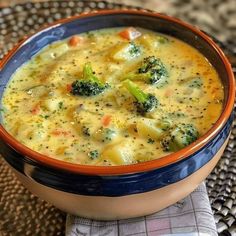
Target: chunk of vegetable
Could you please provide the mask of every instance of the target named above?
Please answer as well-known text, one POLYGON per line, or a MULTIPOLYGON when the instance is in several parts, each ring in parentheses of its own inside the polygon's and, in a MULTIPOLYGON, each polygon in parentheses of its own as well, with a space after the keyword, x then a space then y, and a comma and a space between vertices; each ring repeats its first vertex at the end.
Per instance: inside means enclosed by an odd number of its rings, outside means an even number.
POLYGON ((151 56, 144 58, 144 59, 141 65, 135 73, 130 73, 126 78, 126 79, 135 80, 142 80, 149 84, 154 84, 158 87, 162 87, 163 85, 168 83, 167 79, 168 75, 167 69, 166 68, 160 59, 156 58, 154 57, 156 56, 151 56))
POLYGON ((110 122, 111 124, 112 116, 110 115, 106 115, 102 117, 102 125, 105 127, 109 126, 110 122))
POLYGON ((140 35, 141 37, 141 32, 136 29, 133 27, 129 27, 123 30, 124 31, 119 32, 119 35, 123 38, 129 40, 133 40, 139 37, 140 35))
POLYGON ((156 97, 154 95, 143 92, 136 84, 129 80, 126 80, 123 82, 128 91, 133 95, 136 100, 135 104, 138 112, 141 114, 144 114, 153 110, 158 106, 158 101, 156 97))
POLYGON ((155 121, 150 119, 143 119, 137 122, 137 129, 139 136, 146 138, 152 138, 156 140, 158 140, 162 137, 164 132, 163 131, 161 128, 157 127, 155 121))
POLYGON ((140 46, 136 45, 134 42, 130 42, 128 43, 120 43, 117 45, 116 45, 111 54, 112 59, 116 61, 124 61, 128 60, 128 61, 133 59, 137 57, 141 54, 141 50, 140 46))
POLYGON ((103 92, 104 92, 105 89, 109 87, 108 84, 104 83, 98 79, 93 71, 90 63, 86 63, 84 66, 83 71, 83 75, 82 79, 74 81, 72 84, 71 92, 73 95, 88 96, 92 96, 97 95, 103 92))
POLYGON ((170 132, 162 141, 161 143, 164 150, 167 151, 177 151, 187 146, 193 142, 198 138, 199 134, 196 128, 191 124, 180 124, 170 131, 170 132))
POLYGON ((133 159, 133 152, 130 147, 130 144, 124 141, 121 141, 121 142, 110 145, 105 148, 101 155, 103 159, 107 159, 112 161, 114 164, 119 165, 123 165, 132 163, 133 159))
POLYGON ((76 35, 73 36, 69 39, 68 44, 69 46, 74 47, 78 46, 79 43, 83 41, 83 37, 76 35))
POLYGON ((144 118, 137 122, 137 129, 138 133, 141 137, 150 138, 157 140, 160 140, 165 134, 167 130, 171 127, 172 123, 170 120, 163 120, 158 122, 152 119, 144 118))
POLYGON ((53 111, 57 110, 59 107, 59 105, 61 101, 61 99, 52 97, 52 98, 45 99, 43 103, 43 106, 48 110, 52 112, 53 111))

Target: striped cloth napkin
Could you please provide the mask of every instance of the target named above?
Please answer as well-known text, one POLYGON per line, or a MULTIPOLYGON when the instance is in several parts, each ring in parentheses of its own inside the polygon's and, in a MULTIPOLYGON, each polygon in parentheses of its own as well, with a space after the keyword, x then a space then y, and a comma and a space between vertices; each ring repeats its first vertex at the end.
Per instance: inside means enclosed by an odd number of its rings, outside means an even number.
POLYGON ((66 236, 160 236, 158 235, 171 236, 175 235, 182 236, 218 236, 217 232, 205 185, 203 182, 197 189, 188 196, 175 204, 159 212, 148 216, 129 219, 125 220, 107 221, 97 221, 70 215, 67 216, 66 227, 66 236))

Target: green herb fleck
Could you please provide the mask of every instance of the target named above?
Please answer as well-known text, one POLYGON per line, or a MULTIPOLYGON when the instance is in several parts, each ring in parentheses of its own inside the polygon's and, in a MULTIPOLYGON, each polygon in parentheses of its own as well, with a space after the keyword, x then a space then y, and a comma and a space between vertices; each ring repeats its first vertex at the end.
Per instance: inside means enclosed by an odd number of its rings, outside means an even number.
POLYGON ((62 109, 63 107, 63 102, 62 101, 58 103, 59 109, 62 109))
POLYGON ((88 154, 89 157, 93 160, 97 158, 98 158, 99 154, 98 150, 92 150, 94 151, 90 151, 88 154))
POLYGON ((153 144, 155 141, 153 139, 149 138, 147 142, 151 144, 153 144))
POLYGON ((140 55, 141 51, 139 46, 137 46, 134 42, 130 42, 130 47, 129 52, 131 56, 136 56, 140 55))
POLYGON ((89 128, 85 126, 82 126, 82 133, 86 136, 90 136, 91 135, 90 132, 89 128))
POLYGON ((167 37, 166 37, 159 35, 158 37, 157 35, 157 40, 160 44, 164 44, 170 41, 169 40, 167 37))
POLYGON ((45 119, 47 119, 51 116, 47 115, 41 115, 39 116, 45 119))

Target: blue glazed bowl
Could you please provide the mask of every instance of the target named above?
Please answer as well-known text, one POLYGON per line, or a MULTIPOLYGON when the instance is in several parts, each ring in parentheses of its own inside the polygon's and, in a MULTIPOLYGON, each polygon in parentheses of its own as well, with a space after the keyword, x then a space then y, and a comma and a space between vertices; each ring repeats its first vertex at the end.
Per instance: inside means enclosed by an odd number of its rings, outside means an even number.
POLYGON ((0 62, 0 78, 1 82, 0 99, 3 94, 4 88, 12 75, 16 70, 44 47, 53 42, 64 39, 72 35, 92 30, 103 28, 125 26, 138 26, 170 35, 183 40, 200 51, 211 63, 217 70, 224 86, 224 108, 220 117, 213 127, 202 137, 187 147, 177 152, 156 160, 132 165, 107 167, 89 166, 69 163, 50 158, 31 150, 19 142, 13 137, 0 124, 0 152, 24 185, 32 192, 63 210, 73 214, 96 219, 120 219, 145 215, 158 211, 174 203, 184 197, 196 188, 199 183, 204 180, 217 163, 227 143, 233 119, 234 89, 234 78, 229 62, 217 45, 205 34, 193 27, 177 19, 159 14, 133 10, 109 10, 85 14, 56 22, 21 42, 0 62))

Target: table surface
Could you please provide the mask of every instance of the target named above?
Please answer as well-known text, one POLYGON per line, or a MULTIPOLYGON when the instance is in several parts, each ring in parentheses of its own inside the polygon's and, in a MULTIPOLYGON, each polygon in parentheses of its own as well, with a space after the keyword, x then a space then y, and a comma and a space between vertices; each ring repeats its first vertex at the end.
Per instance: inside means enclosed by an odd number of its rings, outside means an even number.
MULTIPOLYGON (((33 229, 36 235, 63 235, 64 214, 59 211, 48 204, 33 196, 13 178, 11 172, 0 157, 0 194, 3 190, 0 203, 0 219, 5 219, 0 222, 0 235, 30 235, 33 229), (50 229, 52 223, 57 229, 50 229), (38 227, 43 221, 44 227, 38 227), (17 223, 17 234, 14 228, 17 223), (2 213, 10 213, 4 217, 2 213), (29 203, 26 207, 25 201, 29 203), (16 222, 10 225, 9 222, 16 222), (27 228, 27 232, 23 231, 27 228)), ((236 54, 236 15, 236 0, 168 0, 164 1, 158 0, 108 0, 109 2, 137 6, 154 10, 178 17, 186 21, 199 27, 223 42, 236 54)), ((219 232, 233 232, 236 234, 235 228, 231 225, 235 220, 236 207, 235 200, 236 187, 234 183, 236 179, 236 160, 234 156, 236 152, 234 147, 236 132, 233 131, 233 135, 223 158, 208 180, 207 184, 208 190, 218 229, 219 232), (234 185, 235 190, 231 191, 227 188, 233 188, 234 185), (227 158, 231 158, 230 162, 227 158)), ((0 57, 10 49, 19 39, 18 37, 12 37, 6 44, 6 25, 1 24, 4 21, 5 17, 14 12, 9 8, 3 8, 0 13, 0 57)), ((28 2, 27 0, 0 0, 0 7, 11 7, 16 4, 28 2)), ((43 20, 39 25, 36 19, 34 27, 27 29, 23 29, 24 32, 28 30, 28 33, 32 33, 41 25, 48 22, 43 20)), ((43 5, 54 9, 58 9, 58 2, 67 2, 69 1, 57 1, 57 2, 43 5)), ((22 11, 30 11, 33 6, 29 4, 25 7, 21 7, 22 11)), ((12 35, 19 35, 22 29, 16 27, 15 31, 12 35)), ((74 9, 69 9, 69 4, 67 7, 68 12, 73 13, 74 9)), ((101 8, 108 6, 100 1, 101 8)), ((234 61, 235 59, 232 52, 231 57, 234 61)), ((31 2, 38 2, 38 0, 32 0, 31 2)), ((50 20, 56 19, 56 14, 54 19, 53 16, 50 20)), ((64 16, 61 12, 59 16, 64 16)))

